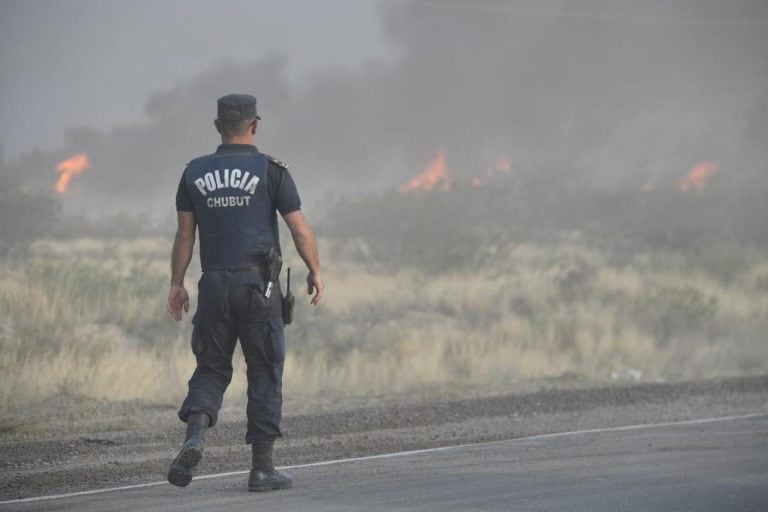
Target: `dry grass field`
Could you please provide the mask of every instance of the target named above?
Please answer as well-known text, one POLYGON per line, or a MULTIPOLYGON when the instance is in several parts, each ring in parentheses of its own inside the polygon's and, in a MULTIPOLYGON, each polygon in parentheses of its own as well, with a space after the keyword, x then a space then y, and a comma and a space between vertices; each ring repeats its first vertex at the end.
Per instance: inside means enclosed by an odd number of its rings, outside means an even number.
MULTIPOLYGON (((523 244, 495 248, 492 263, 477 270, 427 274, 414 268, 371 271, 369 265, 331 258, 326 261, 327 299, 320 308, 310 309, 300 292, 296 323, 287 328, 288 354, 284 392, 290 401, 438 393, 444 396, 509 392, 529 384, 605 382, 619 380, 671 380, 759 373, 768 371, 768 260, 754 255, 739 274, 726 283, 688 265, 683 257, 637 254, 629 264, 613 265, 604 254, 575 241, 555 244, 523 244)), ((27 259, 0 262, 0 407, 13 415, 51 397, 63 394, 88 399, 175 404, 183 398, 194 363, 189 346, 191 313, 179 326, 165 313, 170 239, 153 237, 118 240, 82 238, 34 243, 27 259)), ((227 397, 230 403, 244 400, 245 376, 240 362, 227 397)), ((199 268, 192 268, 186 283, 194 301, 199 268)), ((327 238, 320 240, 324 254, 340 253, 327 238)), ((295 269, 301 268, 292 249, 286 257, 295 269)))

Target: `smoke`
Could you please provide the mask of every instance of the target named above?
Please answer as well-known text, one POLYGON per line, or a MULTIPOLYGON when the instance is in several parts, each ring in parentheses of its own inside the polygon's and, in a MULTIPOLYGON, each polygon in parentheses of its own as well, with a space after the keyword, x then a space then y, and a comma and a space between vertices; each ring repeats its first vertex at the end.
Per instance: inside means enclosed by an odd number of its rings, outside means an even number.
POLYGON ((406 111, 414 112, 412 129, 411 153, 441 144, 447 147, 455 168, 476 168, 503 153, 522 166, 554 167, 566 172, 585 169, 593 176, 615 181, 631 174, 683 173, 695 162, 706 158, 723 160, 724 168, 745 170, 766 164, 766 148, 754 143, 753 132, 766 133, 767 118, 756 119, 753 113, 762 102, 764 113, 768 72, 768 6, 764 3, 742 3, 742 9, 724 10, 713 3, 693 2, 642 3, 642 10, 629 3, 605 2, 580 3, 579 11, 536 2, 537 12, 502 7, 503 3, 485 3, 486 8, 463 7, 457 2, 435 10, 434 4, 420 4, 388 19, 389 34, 402 46, 403 96, 407 98, 406 111))
POLYGON ((6 166, 32 184, 53 187, 56 161, 84 152, 92 165, 87 173, 74 177, 65 198, 71 209, 171 210, 175 187, 186 160, 213 151, 218 139, 212 125, 216 98, 231 91, 255 94, 262 119, 257 137, 258 147, 289 163, 307 201, 330 192, 398 186, 423 169, 438 150, 444 147, 451 169, 470 177, 494 165, 500 155, 507 155, 516 168, 546 168, 581 174, 603 187, 630 182, 638 187, 652 179, 675 182, 700 160, 719 161, 722 176, 756 177, 765 170, 768 154, 768 4, 760 0, 723 3, 713 1, 637 2, 493 2, 408 2, 382 3, 380 14, 385 33, 396 54, 392 60, 371 62, 356 71, 328 70, 308 77, 298 85, 287 80, 287 61, 274 55, 248 64, 221 61, 183 83, 151 96, 146 103, 148 122, 99 130, 82 127, 68 130, 63 147, 54 151, 35 151, 6 166))

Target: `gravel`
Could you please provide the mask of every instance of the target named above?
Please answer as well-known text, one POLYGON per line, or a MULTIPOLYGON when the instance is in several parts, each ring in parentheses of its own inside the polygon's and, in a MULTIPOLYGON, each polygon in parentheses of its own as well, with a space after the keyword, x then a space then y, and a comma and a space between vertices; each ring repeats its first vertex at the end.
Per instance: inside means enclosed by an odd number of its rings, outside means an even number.
MULTIPOLYGON (((768 411, 768 375, 681 383, 648 383, 584 389, 550 389, 528 393, 449 401, 431 400, 402 404, 382 401, 382 405, 312 414, 288 414, 284 419, 284 436, 276 445, 276 463, 286 465, 390 452, 505 439, 563 431, 644 423, 653 423, 768 411)), ((38 433, 0 438, 0 500, 164 480, 168 465, 183 439, 184 427, 175 417, 175 408, 133 403, 108 404, 109 420, 102 431, 72 431, 67 426, 77 422, 63 421, 60 429, 51 428, 38 433)), ((199 474, 248 469, 250 458, 249 447, 244 444, 245 421, 241 410, 224 413, 218 426, 210 431, 204 459, 198 468, 199 474)))

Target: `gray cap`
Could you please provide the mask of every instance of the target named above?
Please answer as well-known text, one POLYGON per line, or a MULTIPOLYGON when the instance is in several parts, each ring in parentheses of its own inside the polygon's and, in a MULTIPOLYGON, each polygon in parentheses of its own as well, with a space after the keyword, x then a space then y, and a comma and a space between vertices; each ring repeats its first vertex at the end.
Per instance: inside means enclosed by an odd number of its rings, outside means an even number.
POLYGON ((217 104, 217 119, 224 121, 241 121, 253 119, 260 119, 256 110, 256 98, 247 94, 229 94, 218 99, 217 104))

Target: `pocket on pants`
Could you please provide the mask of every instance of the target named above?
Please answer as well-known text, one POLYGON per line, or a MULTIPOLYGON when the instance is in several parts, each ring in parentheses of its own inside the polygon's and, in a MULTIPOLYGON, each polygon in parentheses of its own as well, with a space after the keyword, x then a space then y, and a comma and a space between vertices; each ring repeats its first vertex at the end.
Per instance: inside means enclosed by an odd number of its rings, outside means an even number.
POLYGON ((268 311, 269 301, 264 295, 263 287, 259 284, 249 284, 248 286, 250 293, 249 314, 253 319, 257 319, 268 311))
POLYGON ((271 347, 271 353, 269 354, 270 362, 274 364, 282 364, 285 360, 285 350, 284 329, 284 325, 281 319, 273 319, 268 322, 268 340, 271 347))
POLYGON ((246 322, 267 322, 275 316, 275 300, 276 295, 274 290, 269 299, 264 296, 264 291, 262 285, 250 284, 245 286, 248 291, 248 303, 246 317, 246 322))
POLYGON ((191 339, 191 345, 192 351, 195 356, 201 356, 205 351, 205 341, 204 337, 201 332, 200 321, 199 313, 195 313, 192 320, 193 327, 193 331, 191 339))

